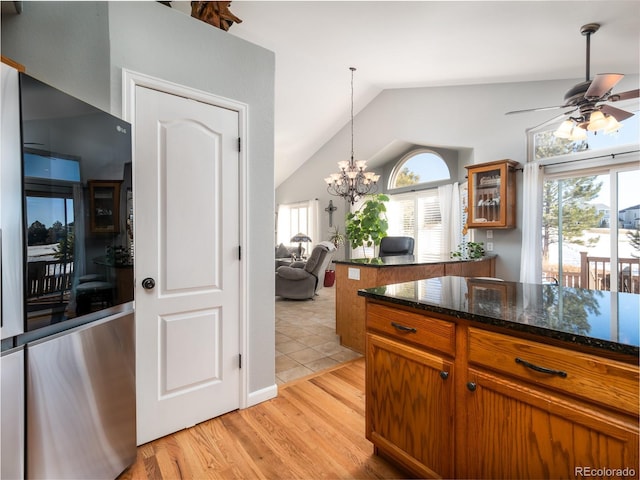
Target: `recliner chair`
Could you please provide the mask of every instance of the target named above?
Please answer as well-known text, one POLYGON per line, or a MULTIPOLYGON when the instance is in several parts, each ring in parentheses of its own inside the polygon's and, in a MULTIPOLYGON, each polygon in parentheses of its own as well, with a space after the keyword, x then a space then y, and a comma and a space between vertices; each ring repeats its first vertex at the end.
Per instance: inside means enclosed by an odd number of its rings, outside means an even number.
POLYGON ((277 268, 275 283, 276 285, 275 294, 283 298, 294 299, 306 299, 313 298, 319 289, 323 287, 325 271, 336 249, 332 242, 323 241, 317 244, 313 249, 310 256, 306 262, 295 262, 288 266, 281 266, 277 268))
POLYGON ((402 236, 389 236, 381 238, 381 241, 379 251, 379 257, 400 256, 413 255, 414 245, 414 240, 412 237, 402 236))

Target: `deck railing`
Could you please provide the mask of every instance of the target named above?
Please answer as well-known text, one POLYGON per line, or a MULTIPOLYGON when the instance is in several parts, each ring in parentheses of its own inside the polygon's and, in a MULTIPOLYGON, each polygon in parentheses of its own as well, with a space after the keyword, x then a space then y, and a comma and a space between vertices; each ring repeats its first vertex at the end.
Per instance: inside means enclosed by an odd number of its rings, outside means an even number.
MULTIPOLYGON (((596 290, 611 290, 611 261, 609 257, 600 257, 588 256, 588 252, 581 252, 581 261, 580 270, 575 272, 567 271, 562 271, 562 284, 567 287, 593 289, 596 290)), ((640 259, 636 258, 618 258, 618 291, 623 292, 640 293, 640 259)), ((546 279, 559 280, 560 277, 557 269, 544 269, 544 275, 546 279)))
POLYGON ((65 262, 58 260, 52 260, 50 261, 40 261, 28 262, 28 266, 27 277, 28 281, 27 288, 27 298, 36 298, 71 290, 73 273, 73 261, 65 262))

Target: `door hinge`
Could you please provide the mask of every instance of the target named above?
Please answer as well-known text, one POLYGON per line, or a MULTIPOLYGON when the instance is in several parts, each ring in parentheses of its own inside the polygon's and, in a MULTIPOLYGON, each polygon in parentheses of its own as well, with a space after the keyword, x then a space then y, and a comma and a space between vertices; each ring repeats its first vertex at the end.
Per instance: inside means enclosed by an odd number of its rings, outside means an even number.
POLYGON ((238 152, 239 152, 243 151, 241 149, 242 141, 241 143, 241 139, 239 136, 238 141, 238 152))
POLYGON ((242 260, 242 247, 240 244, 238 247, 238 259, 241 260, 242 260))
POLYGON ((239 367, 241 370, 242 366, 242 354, 239 354, 239 367))

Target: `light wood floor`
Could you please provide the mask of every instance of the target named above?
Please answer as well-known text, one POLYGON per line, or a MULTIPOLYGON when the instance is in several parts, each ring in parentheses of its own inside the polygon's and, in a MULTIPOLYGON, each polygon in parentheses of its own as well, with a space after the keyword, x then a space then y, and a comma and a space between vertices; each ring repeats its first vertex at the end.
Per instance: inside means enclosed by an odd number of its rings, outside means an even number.
POLYGON ((279 387, 278 397, 244 410, 235 411, 139 447, 136 463, 123 473, 119 479, 312 479, 381 479, 404 478, 405 474, 373 454, 373 446, 365 437, 364 411, 365 405, 364 386, 365 370, 362 358, 279 387))

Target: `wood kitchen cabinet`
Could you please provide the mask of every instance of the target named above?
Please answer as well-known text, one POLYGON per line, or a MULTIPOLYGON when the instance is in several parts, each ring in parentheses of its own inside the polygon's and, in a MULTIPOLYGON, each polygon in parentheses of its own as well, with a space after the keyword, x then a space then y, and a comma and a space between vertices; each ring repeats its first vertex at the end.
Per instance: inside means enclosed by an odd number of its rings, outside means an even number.
POLYGON ((516 189, 515 174, 518 163, 511 160, 501 160, 482 164, 469 165, 465 167, 468 171, 468 206, 467 227, 472 228, 514 228, 516 224, 516 189))
POLYGON ((541 341, 513 330, 485 326, 471 320, 367 299, 366 431, 377 452, 422 478, 579 478, 594 475, 593 469, 610 469, 607 478, 638 478, 639 446, 638 365, 607 357, 606 352, 577 350, 561 342, 541 341))
POLYGON ((443 342, 447 351, 452 344, 454 331, 449 324, 439 329, 437 323, 443 322, 434 319, 417 327, 411 315, 394 315, 395 321, 387 321, 392 310, 376 305, 368 318, 369 332, 366 339, 367 347, 366 358, 367 364, 366 397, 367 407, 366 428, 367 436, 380 452, 401 464, 410 466, 410 470, 421 478, 451 478, 454 472, 454 394, 453 361, 434 349, 425 347, 424 340, 433 333, 429 327, 436 327, 438 340, 443 342), (411 336, 412 345, 407 345, 406 336, 411 336))
MULTIPOLYGON (((573 399, 555 395, 548 390, 534 387, 498 374, 480 369, 471 368, 468 372, 468 384, 464 402, 467 414, 463 425, 467 440, 464 471, 464 478, 514 479, 519 478, 580 478, 579 467, 594 468, 624 469, 635 466, 637 475, 638 425, 632 418, 617 414, 607 409, 584 404, 573 399)), ((609 479, 621 475, 603 475, 609 479)))

